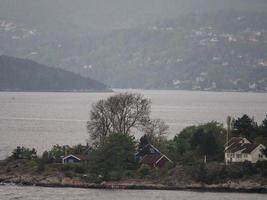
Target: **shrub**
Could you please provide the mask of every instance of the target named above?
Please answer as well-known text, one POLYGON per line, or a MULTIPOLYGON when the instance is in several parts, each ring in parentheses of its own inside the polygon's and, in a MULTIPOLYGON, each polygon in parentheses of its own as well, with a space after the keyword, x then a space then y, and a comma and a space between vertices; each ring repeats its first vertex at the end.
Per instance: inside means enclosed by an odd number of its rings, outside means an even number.
POLYGON ((93 174, 85 174, 87 175, 83 176, 83 180, 86 182, 90 183, 94 183, 98 184, 102 182, 103 181, 103 177, 101 175, 93 174))
POLYGON ((85 168, 84 167, 80 165, 76 165, 74 169, 74 172, 77 173, 81 174, 85 173, 85 168))
POLYGON ((6 174, 7 173, 11 172, 11 170, 10 166, 7 166, 6 170, 6 174))
POLYGON ((37 164, 37 172, 44 172, 45 170, 45 163, 40 159, 37 164))
POLYGON ((113 171, 109 172, 109 176, 108 174, 109 180, 115 181, 119 181, 122 177, 123 175, 123 171, 119 170, 115 170, 117 171, 113 171))
POLYGON ((262 176, 267 178, 267 161, 258 161, 255 166, 258 170, 261 175, 262 176))
POLYGON ((65 171, 64 174, 66 177, 73 178, 74 177, 74 173, 71 171, 65 171))
POLYGON ((138 173, 139 174, 141 178, 143 178, 149 175, 150 173, 151 168, 147 165, 143 165, 139 168, 138 173))
POLYGON ((254 174, 258 172, 257 171, 256 169, 251 162, 247 161, 244 161, 242 164, 242 168, 244 176, 245 175, 249 175, 249 176, 254 174))
POLYGON ((205 164, 203 163, 201 163, 196 169, 194 175, 195 179, 198 181, 202 182, 206 182, 207 180, 207 168, 205 164))
POLYGON ((61 171, 66 172, 64 171, 69 171, 74 170, 74 165, 72 164, 64 164, 63 166, 62 164, 61 171))
POLYGON ((53 162, 53 158, 51 156, 48 151, 44 151, 44 152, 41 158, 42 162, 46 164, 49 164, 53 162))
POLYGON ((149 175, 147 176, 148 178, 153 180, 158 179, 161 177, 162 177, 166 174, 167 170, 166 169, 152 168, 154 169, 150 169, 149 175))
POLYGON ((135 171, 131 170, 126 170, 125 172, 124 170, 123 176, 127 178, 134 178, 135 176, 135 171))
POLYGON ((84 166, 79 164, 64 164, 63 166, 62 164, 61 171, 65 172, 69 171, 80 174, 84 174, 86 170, 84 166))
POLYGON ((232 179, 237 179, 242 178, 244 174, 243 173, 241 169, 240 170, 240 165, 238 164, 232 164, 228 166, 227 165, 227 169, 228 177, 232 179))

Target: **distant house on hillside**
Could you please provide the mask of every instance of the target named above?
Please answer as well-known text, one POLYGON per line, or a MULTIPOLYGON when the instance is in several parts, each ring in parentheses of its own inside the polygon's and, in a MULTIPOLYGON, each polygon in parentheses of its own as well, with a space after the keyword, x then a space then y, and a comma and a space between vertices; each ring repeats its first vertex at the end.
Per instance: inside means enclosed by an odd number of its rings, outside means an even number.
POLYGON ((140 162, 139 163, 148 165, 151 167, 156 167, 161 168, 165 166, 168 162, 172 162, 168 157, 160 152, 157 148, 150 144, 148 144, 141 149, 141 150, 136 153, 135 158, 136 156, 136 161, 140 162))
POLYGON ((68 155, 62 158, 62 162, 63 164, 78 163, 85 161, 88 161, 89 158, 88 155, 75 155, 69 154, 71 155, 68 155))
POLYGON ((258 161, 267 160, 267 157, 263 154, 262 150, 266 148, 264 145, 260 144, 251 143, 250 141, 245 138, 239 137, 233 137, 229 142, 225 144, 225 159, 226 163, 239 162, 249 161, 253 163, 255 163, 258 161))

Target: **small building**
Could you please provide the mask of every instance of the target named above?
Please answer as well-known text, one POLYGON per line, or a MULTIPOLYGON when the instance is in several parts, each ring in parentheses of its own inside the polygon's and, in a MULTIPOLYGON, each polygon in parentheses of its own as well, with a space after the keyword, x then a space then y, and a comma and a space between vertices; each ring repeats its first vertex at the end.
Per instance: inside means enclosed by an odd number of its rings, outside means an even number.
POLYGON ((264 155, 263 150, 267 148, 262 144, 251 143, 250 141, 245 138, 239 137, 233 137, 229 142, 225 144, 225 159, 226 163, 239 162, 249 161, 253 163, 255 163, 258 161, 267 160, 267 157, 264 155))
POLYGON ((156 167, 161 168, 165 166, 168 162, 172 162, 168 157, 160 152, 157 148, 150 144, 146 144, 142 149, 137 152, 135 156, 136 160, 137 161, 142 164, 145 164, 150 166, 151 167, 156 167))
POLYGON ((86 155, 75 155, 69 154, 71 155, 68 155, 62 158, 62 162, 63 164, 78 163, 85 161, 88 161, 88 156, 86 155))
POLYGON ((168 157, 162 154, 158 155, 159 154, 152 154, 150 155, 145 155, 140 162, 141 164, 145 164, 151 166, 149 167, 158 168, 163 168, 167 163, 172 162, 168 157))
POLYGON ((138 161, 142 160, 145 155, 160 155, 161 153, 157 148, 150 144, 145 145, 141 150, 140 150, 135 154, 135 158, 137 162, 138 161))

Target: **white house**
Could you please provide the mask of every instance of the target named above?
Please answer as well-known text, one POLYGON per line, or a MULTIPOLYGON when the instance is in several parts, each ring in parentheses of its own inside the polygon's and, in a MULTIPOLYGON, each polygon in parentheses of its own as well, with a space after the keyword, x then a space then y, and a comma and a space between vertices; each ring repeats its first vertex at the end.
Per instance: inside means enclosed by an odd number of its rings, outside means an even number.
POLYGON ((249 162, 255 163, 258 161, 267 160, 267 157, 263 154, 262 150, 267 148, 264 145, 260 144, 251 143, 250 141, 245 138, 239 137, 233 137, 229 142, 225 144, 225 161, 227 162, 225 163, 251 161, 249 162))

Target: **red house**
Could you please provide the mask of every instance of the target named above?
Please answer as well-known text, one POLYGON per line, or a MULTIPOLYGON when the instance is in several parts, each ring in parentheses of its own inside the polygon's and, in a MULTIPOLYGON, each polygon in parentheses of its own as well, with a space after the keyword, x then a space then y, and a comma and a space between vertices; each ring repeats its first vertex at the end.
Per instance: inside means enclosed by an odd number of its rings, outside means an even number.
POLYGON ((141 161, 140 162, 141 164, 145 164, 150 166, 151 167, 161 168, 165 167, 168 162, 172 162, 168 157, 162 154, 158 155, 154 155, 156 154, 152 155, 145 155, 141 161))
POLYGON ((168 157, 160 152, 157 148, 150 144, 149 144, 145 146, 136 154, 136 158, 137 162, 139 159, 139 163, 149 165, 150 167, 163 168, 168 162, 172 162, 168 157))

